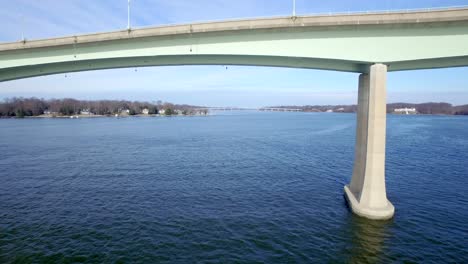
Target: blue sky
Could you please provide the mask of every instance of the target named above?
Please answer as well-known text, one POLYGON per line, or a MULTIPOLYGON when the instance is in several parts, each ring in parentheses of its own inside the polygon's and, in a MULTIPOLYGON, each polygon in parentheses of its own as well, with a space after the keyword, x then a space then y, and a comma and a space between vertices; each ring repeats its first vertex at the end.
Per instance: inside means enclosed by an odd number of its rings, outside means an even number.
MULTIPOLYGON (((83 99, 105 99, 156 100, 212 106, 234 106, 251 107, 271 105, 340 104, 353 104, 356 100, 358 75, 351 73, 297 69, 233 66, 226 69, 220 66, 185 66, 181 67, 160 67, 108 70, 55 75, 0 83, 0 99, 15 96, 53 98, 73 97, 83 99)), ((0 23, 4 26, 0 32, 0 43, 20 40, 23 34, 28 39, 34 39, 124 29, 127 24, 127 0, 0 0, 0 23)), ((132 0, 132 27, 136 27, 229 19, 288 15, 292 14, 292 0, 132 0)), ((468 104, 468 67, 459 68, 388 73, 388 102, 411 102, 444 101, 456 104, 468 104)), ((297 15, 317 13, 424 8, 468 5, 468 0, 331 0, 325 1, 297 0, 297 15)))

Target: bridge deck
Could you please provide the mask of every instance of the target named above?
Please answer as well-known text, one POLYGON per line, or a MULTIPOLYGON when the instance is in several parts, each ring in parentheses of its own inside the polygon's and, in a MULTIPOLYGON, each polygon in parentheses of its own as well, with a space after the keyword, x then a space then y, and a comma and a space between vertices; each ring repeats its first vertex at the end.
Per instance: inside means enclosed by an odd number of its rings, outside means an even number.
POLYGON ((468 8, 458 8, 454 9, 424 10, 393 12, 388 12, 384 13, 378 12, 370 13, 326 15, 266 18, 212 22, 163 26, 110 32, 89 34, 47 39, 22 41, 7 43, 0 43, 0 52, 22 49, 37 48, 45 48, 55 46, 80 44, 81 43, 93 43, 97 42, 138 38, 202 33, 247 30, 270 30, 290 28, 312 27, 316 28, 337 27, 363 25, 401 25, 419 23, 439 23, 468 21, 468 8))

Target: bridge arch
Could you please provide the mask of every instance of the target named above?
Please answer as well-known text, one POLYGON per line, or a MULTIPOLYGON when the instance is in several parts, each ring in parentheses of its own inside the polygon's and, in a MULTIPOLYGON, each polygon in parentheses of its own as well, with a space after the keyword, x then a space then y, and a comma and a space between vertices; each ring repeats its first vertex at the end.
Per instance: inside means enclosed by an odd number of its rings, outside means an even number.
POLYGON ((101 59, 68 61, 35 65, 29 65, 0 70, 0 81, 7 81, 32 77, 43 76, 55 74, 87 71, 98 70, 124 68, 162 66, 178 66, 201 65, 228 65, 251 66, 283 67, 328 70, 351 72, 356 72, 365 71, 367 64, 360 62, 352 62, 346 63, 342 61, 334 60, 306 58, 277 57, 271 56, 239 55, 163 55, 161 56, 124 57, 101 59))

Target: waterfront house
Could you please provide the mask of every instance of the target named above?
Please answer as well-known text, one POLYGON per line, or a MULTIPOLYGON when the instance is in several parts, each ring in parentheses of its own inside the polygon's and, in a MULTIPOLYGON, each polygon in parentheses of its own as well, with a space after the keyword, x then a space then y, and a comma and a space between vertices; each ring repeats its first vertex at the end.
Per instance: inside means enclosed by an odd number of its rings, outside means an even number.
POLYGON ((165 109, 160 109, 159 112, 160 115, 164 115, 165 113, 165 109))
POLYGON ((92 115, 91 111, 88 109, 84 109, 80 111, 80 115, 92 115))
POLYGON ((415 108, 410 108, 404 107, 406 108, 398 108, 394 109, 394 113, 399 114, 407 114, 405 115, 412 114, 417 114, 417 112, 415 108))
POLYGON ((58 112, 54 112, 49 110, 44 110, 44 115, 53 116, 59 115, 58 114, 58 112))
POLYGON ((145 115, 148 115, 149 113, 149 109, 148 108, 144 108, 141 113, 145 115))

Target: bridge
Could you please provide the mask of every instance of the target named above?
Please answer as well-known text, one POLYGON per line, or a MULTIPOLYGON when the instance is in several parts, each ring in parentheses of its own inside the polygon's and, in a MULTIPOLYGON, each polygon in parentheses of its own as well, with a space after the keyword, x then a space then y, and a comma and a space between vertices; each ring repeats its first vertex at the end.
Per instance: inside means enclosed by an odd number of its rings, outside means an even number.
POLYGON ((267 111, 284 112, 299 112, 304 111, 301 109, 292 108, 288 108, 276 107, 278 108, 272 107, 265 107, 257 109, 260 111, 267 111))
POLYGON ((387 199, 385 181, 386 103, 386 72, 408 70, 468 66, 468 8, 425 11, 371 13, 285 17, 177 25, 47 39, 0 44, 0 82, 30 77, 61 73, 114 68, 179 65, 245 65, 287 67, 329 70, 360 73, 359 79, 357 125, 354 168, 350 184, 344 187, 345 196, 352 211, 358 215, 372 219, 388 219, 394 215, 394 205, 387 199))
POLYGON ((207 107, 205 108, 200 108, 203 109, 217 111, 236 111, 253 110, 257 110, 253 108, 231 107, 207 107))

